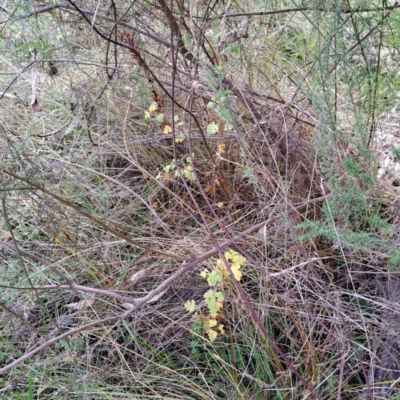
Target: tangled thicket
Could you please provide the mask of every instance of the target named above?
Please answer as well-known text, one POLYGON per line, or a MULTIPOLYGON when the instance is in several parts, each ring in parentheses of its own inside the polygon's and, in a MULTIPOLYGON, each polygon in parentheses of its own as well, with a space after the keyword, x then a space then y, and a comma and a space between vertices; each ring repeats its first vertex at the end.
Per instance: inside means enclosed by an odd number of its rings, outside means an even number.
POLYGON ((316 398, 371 399, 396 393, 399 378, 397 325, 399 316, 397 270, 399 264, 398 201, 384 197, 385 189, 377 184, 372 146, 377 128, 392 98, 384 87, 397 73, 396 53, 384 58, 396 22, 396 6, 364 10, 349 2, 316 8, 314 4, 280 12, 286 5, 261 5, 189 2, 67 2, 44 6, 40 3, 4 9, 2 69, 14 73, 1 78, 0 172, 3 219, 0 223, 2 306, 0 358, 5 394, 31 391, 39 398, 139 398, 250 399, 316 398), (228 247, 247 257, 240 283, 231 278, 223 286, 225 301, 219 319, 226 329, 212 343, 182 305, 193 298, 201 309, 207 285, 198 273, 205 267, 212 268, 228 247))

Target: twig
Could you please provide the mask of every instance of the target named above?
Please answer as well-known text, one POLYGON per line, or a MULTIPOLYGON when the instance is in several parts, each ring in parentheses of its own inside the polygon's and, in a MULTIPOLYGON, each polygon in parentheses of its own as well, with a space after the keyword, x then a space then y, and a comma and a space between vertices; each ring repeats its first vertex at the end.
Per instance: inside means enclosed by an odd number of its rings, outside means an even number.
MULTIPOLYGON (((25 323, 27 325, 35 332, 40 336, 47 340, 46 336, 39 330, 23 317, 19 314, 7 307, 4 303, 0 301, 0 307, 4 309, 9 313, 25 323)), ((36 290, 33 288, 28 288, 31 289, 36 290)))
POLYGON ((71 123, 72 119, 69 119, 66 123, 59 128, 47 134, 43 135, 35 134, 35 136, 42 138, 44 138, 52 136, 55 134, 56 134, 61 131, 71 123))
MULTIPOLYGON (((157 295, 169 287, 175 280, 198 264, 210 257, 216 254, 219 250, 213 247, 213 249, 205 253, 192 262, 185 264, 157 287, 157 288, 151 291, 145 296, 135 300, 135 304, 127 311, 117 316, 104 319, 90 323, 66 332, 48 341, 9 364, 2 368, 0 368, 0 374, 4 374, 19 364, 63 339, 88 329, 98 327, 98 326, 117 322, 127 318, 136 310, 144 305, 157 295)), ((251 233, 261 228, 266 223, 264 222, 254 226, 245 232, 237 236, 238 239, 244 235, 251 233)), ((218 247, 220 248, 228 246, 232 241, 226 241, 218 247)))
MULTIPOLYGON (((169 93, 152 70, 147 64, 139 52, 133 47, 129 45, 112 39, 106 36, 93 24, 91 24, 92 29, 101 37, 107 41, 127 49, 133 53, 134 53, 137 58, 152 78, 158 85, 162 90, 170 99, 174 103, 181 109, 189 114, 193 119, 196 123, 201 134, 203 138, 203 142, 211 160, 213 153, 209 146, 204 133, 202 126, 196 117, 192 112, 182 105, 175 100, 169 93)), ((79 12, 88 23, 91 21, 88 19, 84 9, 82 9, 75 4, 72 0, 68 0, 75 9, 75 10, 79 12)), ((172 44, 167 46, 172 47, 172 44)))
MULTIPOLYGON (((300 7, 298 8, 291 8, 287 9, 273 10, 254 12, 250 12, 226 14, 221 14, 216 17, 210 17, 210 19, 217 19, 228 18, 257 16, 272 15, 297 12, 308 11, 334 12, 337 13, 338 11, 335 7, 331 8, 313 7, 300 7)), ((373 12, 389 10, 393 10, 400 7, 400 5, 396 3, 391 6, 383 7, 370 8, 366 7, 364 8, 360 7, 353 9, 341 7, 339 8, 339 12, 345 14, 359 13, 366 12, 373 12)))
POLYGON ((32 61, 19 72, 17 74, 15 77, 9 84, 6 88, 0 95, 0 100, 4 97, 6 96, 7 92, 18 78, 22 74, 31 67, 36 64, 36 61, 32 61))
POLYGON ((67 59, 44 59, 46 60, 41 60, 38 62, 46 63, 53 62, 58 64, 61 63, 72 63, 80 65, 96 66, 97 67, 113 70, 117 72, 128 72, 124 69, 119 67, 115 67, 98 63, 79 60, 67 59))
MULTIPOLYGON (((118 21, 118 25, 125 27, 137 32, 150 38, 168 47, 172 47, 171 43, 164 40, 159 37, 148 32, 138 28, 135 26, 122 21, 118 21)), ((55 9, 61 8, 76 11, 76 9, 74 6, 67 3, 56 3, 56 4, 43 7, 32 12, 22 17, 25 18, 47 12, 52 11, 55 9)), ((106 20, 115 23, 114 18, 109 17, 95 12, 90 10, 81 8, 80 11, 85 14, 95 16, 100 19, 106 20)), ((4 21, 0 21, 0 24, 5 22, 4 21)))
POLYGON ((116 229, 110 226, 81 209, 82 208, 66 199, 56 194, 51 192, 45 188, 38 184, 25 178, 19 176, 3 168, 0 169, 7 174, 18 180, 20 180, 30 185, 34 188, 41 191, 46 194, 54 198, 60 202, 75 210, 80 214, 84 216, 89 219, 96 224, 102 227, 116 236, 124 240, 130 244, 134 246, 153 253, 157 254, 180 261, 184 261, 185 258, 177 255, 162 251, 151 248, 147 246, 141 244, 131 239, 127 236, 116 229))
MULTIPOLYGON (((57 287, 68 289, 67 288, 101 294, 109 296, 125 302, 133 304, 131 308, 125 312, 117 316, 104 319, 90 323, 66 332, 44 343, 40 346, 21 357, 11 363, 0 369, 0 374, 4 374, 16 366, 43 350, 65 338, 91 328, 106 324, 117 322, 127 318, 136 310, 144 305, 157 295, 166 289, 178 278, 188 271, 209 258, 214 256, 219 253, 224 248, 239 240, 243 237, 258 231, 264 227, 266 221, 255 225, 241 233, 233 237, 232 240, 226 240, 215 247, 199 256, 194 260, 184 265, 163 282, 155 289, 149 292, 146 296, 136 299, 127 298, 124 296, 120 296, 108 290, 95 289, 73 284, 72 285, 61 285, 57 287)), ((23 249, 19 249, 20 253, 24 254, 36 261, 43 262, 41 258, 23 249)), ((14 246, 0 240, 0 243, 15 251, 14 246)), ((325 198, 319 198, 318 200, 325 200, 325 198)), ((273 216, 270 220, 274 220, 273 216)), ((303 208, 303 205, 298 206, 303 208)))

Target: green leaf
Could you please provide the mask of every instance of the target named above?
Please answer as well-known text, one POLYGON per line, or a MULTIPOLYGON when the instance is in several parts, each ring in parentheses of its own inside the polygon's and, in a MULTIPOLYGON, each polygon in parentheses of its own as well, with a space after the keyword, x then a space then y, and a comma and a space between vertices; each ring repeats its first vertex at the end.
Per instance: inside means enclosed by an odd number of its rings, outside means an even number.
POLYGON ((215 291, 213 290, 208 290, 204 295, 207 306, 212 314, 214 314, 217 312, 216 309, 216 302, 215 291))
POLYGON ((209 134, 213 134, 217 133, 219 128, 218 125, 214 122, 210 123, 207 127, 207 133, 209 134))
POLYGON ((176 167, 173 159, 171 163, 171 164, 166 165, 163 169, 165 173, 166 171, 167 173, 176 169, 174 168, 176 167))
POLYGON ((192 169, 191 165, 189 165, 183 170, 183 174, 187 179, 191 181, 195 181, 195 175, 192 169))
POLYGON ((67 135, 75 130, 76 125, 73 123, 72 123, 65 132, 65 135, 67 135))
POLYGON ((223 278, 222 272, 219 270, 214 270, 209 274, 208 279, 208 283, 210 286, 214 286, 219 283, 222 282, 223 278))
POLYGON ((204 295, 207 306, 208 307, 211 314, 216 314, 222 307, 222 302, 224 299, 222 292, 216 291, 209 289, 204 295))
POLYGON ((395 266, 399 267, 400 265, 400 251, 395 251, 389 259, 388 261, 388 265, 391 266, 395 266))
POLYGON ((229 51, 234 54, 238 54, 239 52, 239 47, 236 45, 231 45, 233 46, 229 46, 231 47, 227 49, 229 51))
POLYGON ((393 147, 392 150, 395 160, 395 162, 396 162, 400 163, 400 149, 398 148, 393 147))
POLYGON ((185 309, 189 312, 191 312, 195 311, 196 305, 194 300, 191 300, 187 301, 184 305, 185 309))
MULTIPOLYGON (((185 132, 180 132, 176 137, 175 141, 178 143, 182 142, 186 139, 187 133, 185 132)), ((180 124, 179 122, 178 126, 180 124)))
POLYGON ((158 122, 162 123, 164 120, 164 115, 165 114, 162 113, 158 114, 156 118, 155 118, 157 122, 158 122))
POLYGON ((216 293, 215 291, 216 298, 217 300, 222 301, 224 300, 224 296, 222 292, 218 291, 216 293))
POLYGON ((224 131, 229 131, 233 129, 233 124, 229 123, 226 123, 224 126, 224 131))

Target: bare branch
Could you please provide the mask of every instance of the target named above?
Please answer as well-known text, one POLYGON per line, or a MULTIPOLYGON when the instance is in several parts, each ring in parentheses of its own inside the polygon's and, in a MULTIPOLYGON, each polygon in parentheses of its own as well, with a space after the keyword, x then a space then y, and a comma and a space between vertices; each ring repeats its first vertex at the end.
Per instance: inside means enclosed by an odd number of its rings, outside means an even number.
POLYGON ((349 9, 345 7, 341 6, 338 11, 335 7, 331 8, 312 7, 302 7, 285 9, 254 12, 242 13, 222 14, 216 17, 210 18, 211 19, 217 19, 228 18, 257 16, 272 15, 297 12, 308 11, 333 12, 339 12, 345 14, 359 13, 366 12, 376 12, 380 11, 393 10, 400 7, 400 3, 399 5, 396 1, 395 4, 391 6, 370 8, 366 7, 365 8, 359 7, 353 9, 349 9))
POLYGON ((116 236, 124 240, 130 244, 134 246, 151 252, 157 254, 174 259, 180 261, 184 261, 184 258, 180 256, 166 252, 150 248, 135 241, 131 239, 127 236, 116 229, 99 220, 83 210, 78 206, 66 199, 56 194, 51 192, 40 185, 28 179, 19 176, 9 171, 2 168, 2 171, 7 174, 18 180, 20 180, 30 185, 34 188, 41 191, 54 198, 60 202, 72 208, 82 215, 86 217, 100 226, 101 226, 116 236))
MULTIPOLYGON (((135 26, 122 21, 118 21, 117 24, 139 33, 152 39, 159 43, 163 44, 163 45, 171 48, 173 46, 168 42, 155 35, 151 34, 151 33, 144 30, 140 29, 135 26)), ((69 10, 76 11, 76 8, 70 4, 66 3, 56 3, 56 4, 48 6, 43 7, 32 12, 24 16, 25 18, 54 10, 60 8, 69 10)), ((97 18, 101 19, 115 23, 114 18, 109 17, 88 9, 80 9, 80 11, 87 15, 91 15, 97 18)), ((4 23, 4 21, 0 22, 0 23, 4 23)))

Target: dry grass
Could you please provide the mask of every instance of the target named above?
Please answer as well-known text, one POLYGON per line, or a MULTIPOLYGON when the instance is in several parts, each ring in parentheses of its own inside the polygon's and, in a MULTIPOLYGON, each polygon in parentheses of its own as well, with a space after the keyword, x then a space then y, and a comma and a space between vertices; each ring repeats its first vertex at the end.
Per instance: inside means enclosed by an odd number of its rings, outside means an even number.
MULTIPOLYGON (((17 398, 150 399, 287 399, 320 398, 365 399, 394 394, 398 386, 397 350, 398 296, 396 249, 398 245, 398 201, 382 198, 373 176, 373 166, 358 142, 331 128, 315 99, 305 88, 315 86, 316 78, 284 49, 302 29, 300 16, 291 14, 268 18, 265 25, 250 24, 245 38, 228 43, 246 32, 245 17, 205 22, 203 29, 210 43, 197 50, 198 66, 178 55, 176 82, 172 80, 171 50, 143 37, 135 42, 120 30, 114 38, 131 48, 109 49, 109 63, 117 54, 118 70, 111 80, 100 66, 58 62, 58 74, 50 77, 39 63, 38 97, 45 111, 34 114, 26 104, 30 89, 29 77, 24 75, 12 86, 20 99, 1 99, 0 165, 4 220, 0 221, 0 261, 2 321, 0 325, 0 361, 2 368, 57 336, 92 323, 98 323, 53 344, 1 376, 5 395, 17 398), (226 300, 220 318, 227 332, 211 343, 182 305, 192 298, 204 310, 204 294, 210 286, 199 274, 204 267, 214 268, 218 250, 203 258, 214 246, 213 237, 219 243, 236 236, 230 245, 248 258, 240 284, 245 297, 232 281, 226 281, 222 289, 226 300), (122 320, 112 320, 127 311, 121 295, 133 301, 150 293, 190 261, 195 266, 172 282, 167 289, 122 320), (184 179, 165 169, 174 159, 183 171, 191 164, 197 179, 184 179), (171 101, 154 79, 173 95, 177 120, 174 132, 163 134, 164 127, 171 124, 171 101), (143 114, 156 99, 159 108, 147 121, 143 114), (223 73, 211 72, 209 56, 220 62, 223 73), (267 338, 251 314, 251 307, 272 340, 267 338), (207 135, 206 130, 210 123, 218 124, 218 133, 207 135), (163 124, 154 119, 160 111, 166 115, 163 124), (347 159, 353 159, 360 173, 355 174, 347 159), (238 51, 225 52, 226 47, 238 45, 238 51), (193 80, 204 86, 193 92, 193 80), (384 388, 373 382, 389 381, 384 388), (212 37, 218 27, 222 37, 212 37), (70 283, 82 286, 75 291, 70 283)), ((59 15, 70 24, 62 40, 78 54, 76 59, 103 65, 108 45, 78 15, 62 10, 59 15)), ((171 40, 161 10, 140 4, 135 11, 139 28, 151 27, 163 42, 171 40)), ((356 123, 353 109, 341 121, 346 105, 346 90, 341 88, 337 124, 356 123)), ((100 18, 102 33, 111 28, 112 22, 100 18)), ((70 57, 66 48, 55 51, 58 59, 70 57)), ((43 13, 43 19, 57 30, 56 20, 43 13)), ((16 70, 24 63, 12 55, 16 70)))

